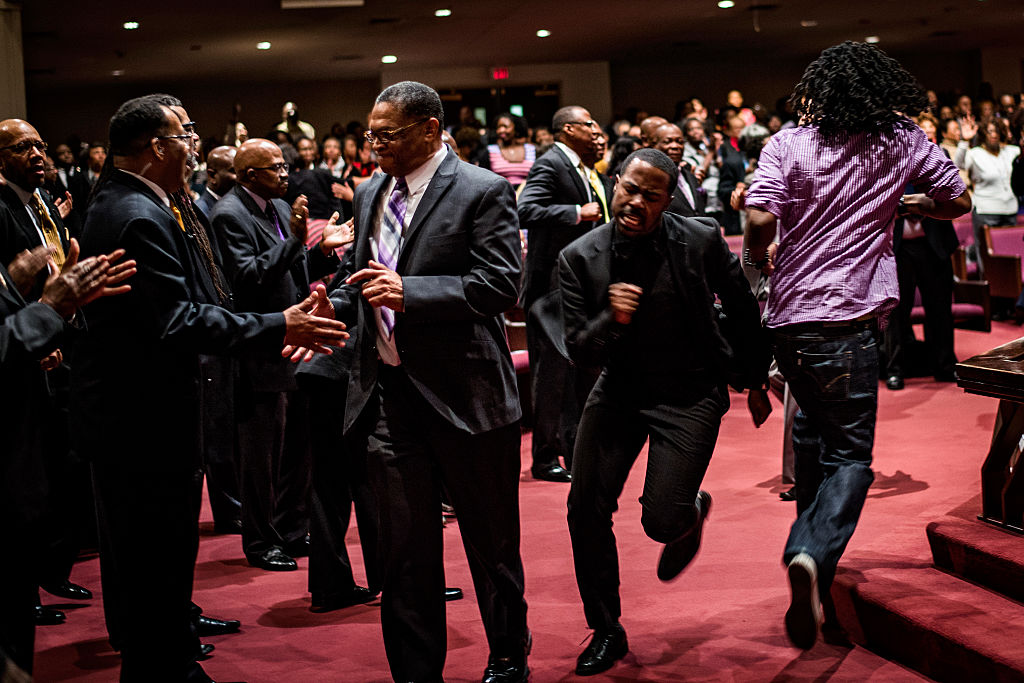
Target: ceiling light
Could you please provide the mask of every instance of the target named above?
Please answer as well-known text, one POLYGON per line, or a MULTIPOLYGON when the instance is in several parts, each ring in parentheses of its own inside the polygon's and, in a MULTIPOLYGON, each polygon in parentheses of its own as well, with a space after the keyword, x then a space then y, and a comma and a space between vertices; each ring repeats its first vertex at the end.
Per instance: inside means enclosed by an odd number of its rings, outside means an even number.
POLYGON ((393 55, 385 55, 381 57, 381 62, 385 64, 392 64, 397 62, 398 60, 397 56, 393 55))
POLYGON ((134 30, 139 28, 139 22, 135 21, 128 21, 123 23, 123 28, 126 30, 134 30))
POLYGON ((808 28, 811 27, 816 27, 818 24, 817 20, 802 20, 800 23, 802 27, 808 28))
POLYGON ((450 9, 437 9, 434 13, 435 17, 439 17, 439 18, 451 16, 452 12, 450 9))
POLYGON ((119 77, 125 74, 124 70, 120 69, 116 69, 111 71, 111 75, 114 77, 119 77))
POLYGON ((550 30, 544 29, 540 29, 536 31, 536 36, 541 38, 545 38, 550 36, 551 34, 550 30))
POLYGON ((259 50, 269 50, 271 47, 271 43, 267 41, 257 43, 256 48, 259 50))
POLYGON ((717 4, 719 8, 723 9, 727 9, 731 8, 735 6, 735 2, 732 0, 720 0, 717 4))
POLYGON ((864 39, 866 43, 873 44, 880 42, 880 38, 877 36, 868 36, 864 39))

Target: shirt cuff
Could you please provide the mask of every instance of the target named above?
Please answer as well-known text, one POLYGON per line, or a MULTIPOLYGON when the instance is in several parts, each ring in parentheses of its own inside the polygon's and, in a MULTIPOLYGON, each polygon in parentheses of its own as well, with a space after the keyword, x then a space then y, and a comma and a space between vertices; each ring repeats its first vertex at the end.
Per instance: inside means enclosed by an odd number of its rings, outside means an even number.
POLYGON ((575 208, 576 210, 576 219, 575 223, 578 224, 582 221, 581 220, 582 206, 578 205, 577 204, 575 208))

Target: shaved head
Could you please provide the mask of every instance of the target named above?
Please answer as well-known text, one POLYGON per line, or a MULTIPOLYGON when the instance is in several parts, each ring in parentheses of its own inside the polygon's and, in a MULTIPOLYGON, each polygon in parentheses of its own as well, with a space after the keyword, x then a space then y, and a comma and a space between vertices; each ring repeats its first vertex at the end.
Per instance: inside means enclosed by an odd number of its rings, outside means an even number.
POLYGON ((0 122, 0 149, 0 160, 0 173, 9 181, 27 191, 31 191, 42 185, 45 179, 45 152, 42 141, 36 129, 27 122, 20 119, 8 119, 0 122))
POLYGON ((669 123, 665 118, 658 116, 652 116, 644 119, 639 125, 641 132, 641 142, 644 147, 652 147, 655 142, 657 129, 661 126, 669 123))
POLYGON ((237 150, 234 146, 219 146, 210 151, 207 157, 207 185, 216 195, 221 195, 230 190, 236 181, 236 174, 234 166, 237 150))
POLYGON ((234 161, 236 171, 243 176, 248 170, 274 163, 269 160, 276 155, 280 156, 281 152, 279 146, 267 139, 253 138, 245 142, 238 148, 234 161))
POLYGON ((288 173, 281 149, 278 145, 266 139, 255 138, 246 141, 239 147, 234 160, 237 182, 264 199, 284 197, 288 186, 288 173))

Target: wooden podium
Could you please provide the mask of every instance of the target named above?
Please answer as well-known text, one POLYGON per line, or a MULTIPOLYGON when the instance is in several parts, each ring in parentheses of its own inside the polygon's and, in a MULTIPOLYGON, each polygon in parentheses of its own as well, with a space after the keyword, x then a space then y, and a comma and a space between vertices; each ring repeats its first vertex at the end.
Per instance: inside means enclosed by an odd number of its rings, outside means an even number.
POLYGON ((1021 470, 1024 462, 1014 461, 1015 454, 1019 454, 1018 444, 1024 431, 1024 338, 1020 338, 957 364, 958 385, 967 392, 1000 399, 990 448, 982 469, 982 514, 978 517, 983 521, 1024 534, 1024 474, 1021 470))

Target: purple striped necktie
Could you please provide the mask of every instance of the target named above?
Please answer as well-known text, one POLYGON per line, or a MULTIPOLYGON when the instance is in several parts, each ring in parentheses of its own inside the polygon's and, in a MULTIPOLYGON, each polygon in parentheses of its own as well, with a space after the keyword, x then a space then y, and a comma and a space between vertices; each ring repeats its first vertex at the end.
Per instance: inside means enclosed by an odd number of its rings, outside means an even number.
MULTIPOLYGON (((407 207, 408 187, 404 178, 398 177, 385 209, 378 244, 378 262, 392 270, 396 271, 404 228, 404 223, 407 207)), ((395 322, 394 311, 387 307, 380 307, 380 314, 389 339, 391 336, 395 322)))

